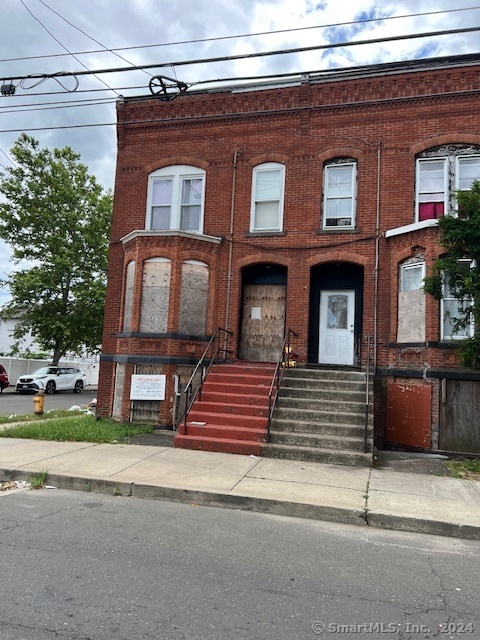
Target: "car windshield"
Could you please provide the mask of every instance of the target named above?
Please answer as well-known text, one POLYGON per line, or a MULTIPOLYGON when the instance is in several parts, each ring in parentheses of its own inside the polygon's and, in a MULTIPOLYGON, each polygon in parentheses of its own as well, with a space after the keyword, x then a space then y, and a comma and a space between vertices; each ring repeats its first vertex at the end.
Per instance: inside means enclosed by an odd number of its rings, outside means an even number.
POLYGON ((42 367, 34 372, 33 375, 47 375, 56 374, 59 370, 55 367, 42 367))

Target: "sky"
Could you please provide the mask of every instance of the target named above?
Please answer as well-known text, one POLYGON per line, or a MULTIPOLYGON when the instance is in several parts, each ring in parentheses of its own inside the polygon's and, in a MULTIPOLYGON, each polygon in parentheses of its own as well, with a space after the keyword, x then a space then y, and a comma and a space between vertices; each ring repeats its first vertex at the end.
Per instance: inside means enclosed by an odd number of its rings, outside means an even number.
MULTIPOLYGON (((163 75, 191 85, 207 81, 282 73, 309 71, 468 53, 479 53, 480 32, 400 40, 378 44, 330 47, 334 44, 480 26, 480 0, 236 0, 63 0, 0 0, 0 84, 15 84, 15 96, 0 96, 0 172, 13 165, 9 151, 23 130, 49 148, 70 146, 104 187, 113 189, 116 157, 115 103, 121 96, 150 95, 149 83, 153 76, 163 75), (236 60, 192 64, 203 59, 314 46, 325 47, 312 51, 236 60), (132 70, 91 75, 84 72, 119 68, 132 70), (73 72, 81 75, 60 78, 48 77, 60 72, 73 72), (140 65, 159 65, 145 70, 133 69, 140 65)), ((0 280, 13 269, 10 248, 0 241, 0 280)), ((8 291, 0 286, 0 306, 9 299, 8 291)))

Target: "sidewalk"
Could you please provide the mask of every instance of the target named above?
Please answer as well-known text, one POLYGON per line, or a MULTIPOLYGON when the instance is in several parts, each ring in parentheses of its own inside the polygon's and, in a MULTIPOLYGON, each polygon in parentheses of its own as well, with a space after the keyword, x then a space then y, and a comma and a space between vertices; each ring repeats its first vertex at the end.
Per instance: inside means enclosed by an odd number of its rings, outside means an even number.
MULTIPOLYGON (((379 469, 362 468, 178 449, 158 446, 127 444, 97 444, 0 438, 0 480, 22 480, 39 471, 48 470, 48 483, 58 488, 97 492, 148 499, 158 499, 249 510, 281 515, 472 539, 480 539, 480 482, 424 473, 398 471, 391 464, 379 469)), ((421 464, 414 461, 410 466, 421 468, 421 464)))

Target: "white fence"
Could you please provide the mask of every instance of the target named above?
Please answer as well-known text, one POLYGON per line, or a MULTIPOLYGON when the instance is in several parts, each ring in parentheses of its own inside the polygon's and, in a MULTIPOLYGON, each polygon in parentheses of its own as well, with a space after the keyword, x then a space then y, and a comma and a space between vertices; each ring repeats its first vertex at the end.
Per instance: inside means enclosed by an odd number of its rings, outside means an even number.
MULTIPOLYGON (((0 357, 0 362, 6 369, 9 379, 10 385, 14 386, 19 376, 33 372, 40 368, 49 364, 48 360, 31 359, 7 357, 0 357)), ((58 363, 62 366, 73 366, 82 370, 86 375, 86 385, 92 385, 96 386, 98 384, 99 366, 99 361, 93 361, 85 362, 70 360, 62 360, 58 363)))

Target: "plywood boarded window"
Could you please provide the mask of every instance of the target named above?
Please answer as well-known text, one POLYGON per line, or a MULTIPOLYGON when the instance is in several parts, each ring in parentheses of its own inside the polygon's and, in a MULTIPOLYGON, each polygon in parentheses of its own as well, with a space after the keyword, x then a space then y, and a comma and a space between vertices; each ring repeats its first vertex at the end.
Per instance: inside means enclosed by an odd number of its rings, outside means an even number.
POLYGON ((125 287, 124 308, 123 327, 123 331, 130 331, 131 329, 132 308, 133 300, 134 283, 135 273, 135 262, 131 261, 127 266, 126 271, 125 287))
POLYGON ((167 332, 169 301, 170 295, 171 261, 164 258, 152 258, 144 262, 143 273, 141 306, 140 321, 140 332, 163 333, 167 332))
POLYGON ((209 269, 208 265, 202 262, 191 260, 183 261, 182 268, 181 295, 178 329, 180 333, 191 335, 205 335, 206 331, 207 305, 208 303, 209 269))
POLYGON ((400 268, 400 277, 398 303, 398 316, 397 341, 401 343, 413 343, 425 341, 425 295, 423 289, 423 284, 425 273, 425 263, 421 261, 404 263, 400 268))

